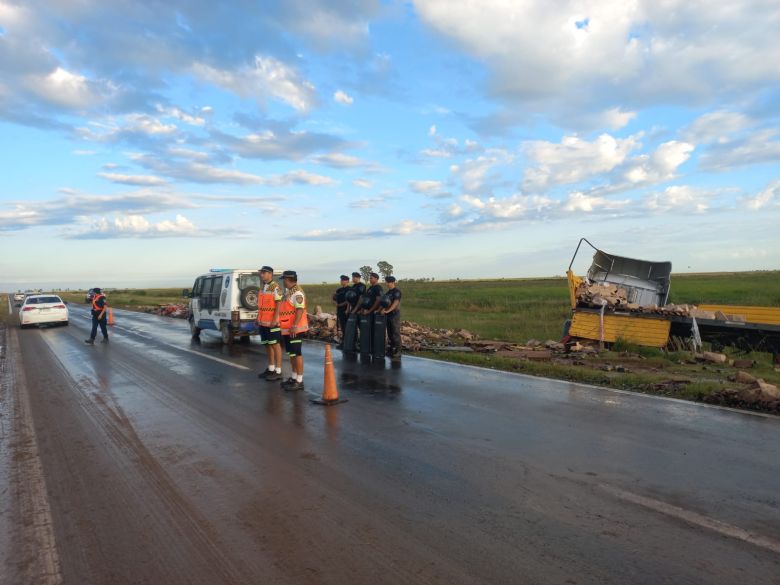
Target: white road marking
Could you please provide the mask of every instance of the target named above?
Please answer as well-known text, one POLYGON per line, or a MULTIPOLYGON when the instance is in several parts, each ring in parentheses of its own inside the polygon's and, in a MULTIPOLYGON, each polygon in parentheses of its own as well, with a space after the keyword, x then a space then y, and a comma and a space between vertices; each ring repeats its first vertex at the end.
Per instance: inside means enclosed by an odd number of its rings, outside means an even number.
MULTIPOLYGON (((122 331, 133 334, 144 339, 151 340, 176 350, 193 354, 238 369, 250 372, 251 368, 220 358, 187 348, 181 347, 155 338, 141 333, 134 329, 130 329, 119 325, 113 325, 113 329, 122 331)), ((89 315, 85 315, 85 317, 90 317, 89 315)))
POLYGON ((741 528, 665 502, 630 492, 603 483, 598 486, 603 490, 618 498, 684 521, 690 524, 704 528, 728 537, 740 540, 776 553, 780 555, 780 542, 760 535, 755 535, 741 528))

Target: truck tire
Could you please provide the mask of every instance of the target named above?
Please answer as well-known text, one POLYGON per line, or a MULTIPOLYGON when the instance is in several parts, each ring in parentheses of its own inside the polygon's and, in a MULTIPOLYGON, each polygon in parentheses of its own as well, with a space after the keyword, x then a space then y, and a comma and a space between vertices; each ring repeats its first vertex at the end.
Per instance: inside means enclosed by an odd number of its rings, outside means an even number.
POLYGON ((200 334, 201 330, 200 328, 195 325, 194 317, 190 317, 189 322, 190 330, 192 338, 198 338, 200 334))
POLYGON ((232 330, 229 321, 223 321, 220 325, 220 331, 222 336, 222 340, 224 344, 229 346, 233 344, 234 338, 232 330))
POLYGON ((240 301, 242 306, 250 311, 254 311, 258 310, 258 304, 259 288, 255 286, 248 286, 240 291, 240 301))

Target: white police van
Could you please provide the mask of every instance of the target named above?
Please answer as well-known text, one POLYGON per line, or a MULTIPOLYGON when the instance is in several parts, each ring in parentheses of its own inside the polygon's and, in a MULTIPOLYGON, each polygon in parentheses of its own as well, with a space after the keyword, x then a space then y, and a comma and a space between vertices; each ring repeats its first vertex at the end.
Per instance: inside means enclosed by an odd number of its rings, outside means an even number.
POLYGON ((192 337, 197 338, 202 330, 213 330, 221 333, 223 342, 228 345, 232 344, 235 338, 239 338, 241 342, 249 342, 250 336, 257 334, 258 298, 262 285, 258 269, 211 269, 208 273, 198 276, 195 281, 192 290, 184 289, 183 293, 189 300, 190 315, 189 320, 192 337))

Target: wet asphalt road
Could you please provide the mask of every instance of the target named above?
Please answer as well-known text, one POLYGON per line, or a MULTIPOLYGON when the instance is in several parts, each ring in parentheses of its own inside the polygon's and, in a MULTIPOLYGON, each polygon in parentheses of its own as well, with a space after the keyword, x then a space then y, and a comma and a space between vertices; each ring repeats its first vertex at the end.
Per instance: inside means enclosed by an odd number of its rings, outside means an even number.
MULTIPOLYGON (((339 388, 349 402, 329 409, 310 404, 308 394, 289 394, 255 376, 265 365, 264 351, 255 343, 224 348, 216 337, 204 332, 200 344, 191 341, 184 321, 118 311, 110 346, 85 346, 89 323, 86 307, 71 305, 70 327, 8 332, 8 357, 0 421, 4 421, 0 468, 11 470, 0 484, 2 504, 3 585, 27 583, 185 584, 258 583, 475 584, 780 584, 780 419, 406 357, 400 369, 344 360, 335 352, 339 388)), ((320 393, 324 345, 305 343, 307 392, 320 393)))

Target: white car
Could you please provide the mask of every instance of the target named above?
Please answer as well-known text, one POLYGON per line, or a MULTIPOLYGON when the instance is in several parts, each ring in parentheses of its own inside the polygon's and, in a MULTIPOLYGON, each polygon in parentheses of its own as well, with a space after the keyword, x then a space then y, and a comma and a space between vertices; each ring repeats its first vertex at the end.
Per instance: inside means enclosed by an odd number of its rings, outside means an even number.
POLYGON ((13 301, 14 299, 15 306, 20 307, 22 304, 24 300, 25 296, 25 294, 21 292, 18 292, 13 295, 13 301))
POLYGON ((51 294, 35 294, 27 296, 19 312, 20 326, 24 328, 31 326, 45 324, 58 324, 67 326, 69 321, 69 313, 66 305, 59 296, 51 294))

